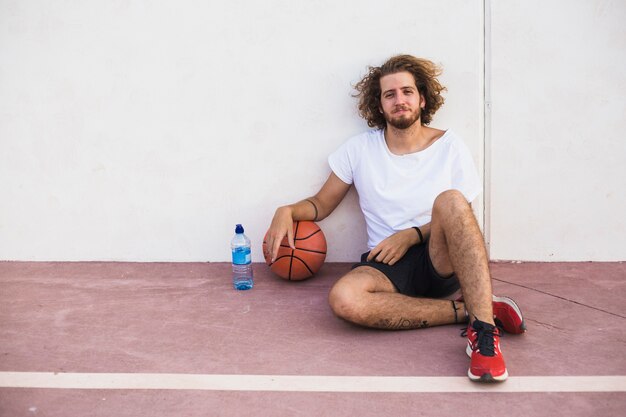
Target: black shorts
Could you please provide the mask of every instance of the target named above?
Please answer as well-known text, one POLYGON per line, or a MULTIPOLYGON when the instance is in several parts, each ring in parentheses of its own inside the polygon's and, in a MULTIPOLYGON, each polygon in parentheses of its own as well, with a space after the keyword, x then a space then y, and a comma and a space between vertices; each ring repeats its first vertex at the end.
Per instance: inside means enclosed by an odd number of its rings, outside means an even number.
POLYGON ((446 278, 439 275, 434 268, 428 252, 428 242, 412 246, 403 257, 392 266, 379 262, 372 261, 368 262, 366 260, 369 252, 362 254, 360 262, 353 265, 352 269, 361 266, 367 266, 372 267, 382 272, 394 285, 399 293, 409 296, 415 297, 438 298, 444 297, 452 294, 460 288, 458 279, 456 275, 446 278))

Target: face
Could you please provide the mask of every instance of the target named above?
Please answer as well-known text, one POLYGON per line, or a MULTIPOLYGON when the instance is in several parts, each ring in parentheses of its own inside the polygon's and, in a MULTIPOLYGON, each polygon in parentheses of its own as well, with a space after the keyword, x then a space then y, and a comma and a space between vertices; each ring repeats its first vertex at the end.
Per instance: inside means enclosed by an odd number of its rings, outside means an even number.
POLYGON ((381 109, 388 124, 398 129, 407 129, 420 119, 422 107, 425 105, 425 101, 418 91, 413 76, 408 72, 401 72, 383 76, 380 80, 381 92, 381 109))

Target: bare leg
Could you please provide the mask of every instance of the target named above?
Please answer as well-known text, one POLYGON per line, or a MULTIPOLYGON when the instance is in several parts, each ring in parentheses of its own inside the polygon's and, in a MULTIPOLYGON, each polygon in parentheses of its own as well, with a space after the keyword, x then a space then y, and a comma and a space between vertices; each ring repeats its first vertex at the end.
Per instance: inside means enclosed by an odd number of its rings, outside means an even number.
POLYGON ((431 233, 429 241, 429 253, 435 270, 441 275, 445 276, 454 272, 458 277, 463 295, 466 308, 472 321, 475 317, 482 321, 493 324, 492 290, 486 250, 483 238, 471 208, 462 194, 454 190, 444 192, 438 196, 434 204, 431 225, 431 233))
POLYGON ((457 302, 453 303, 458 310, 456 317, 452 301, 435 299, 417 298, 406 296, 398 293, 389 279, 381 272, 371 267, 361 266, 353 270, 338 281, 331 290, 329 296, 329 302, 333 311, 337 316, 349 321, 363 326, 393 330, 421 328, 452 323, 465 320, 463 303, 457 302))
POLYGON ((471 319, 477 318, 482 321, 493 324, 492 288, 487 255, 482 235, 470 206, 460 192, 453 190, 440 194, 434 203, 429 240, 429 254, 434 267, 439 275, 446 276, 456 273, 459 280, 465 303, 446 300, 408 297, 398 293, 393 285, 383 273, 371 267, 358 267, 340 279, 331 290, 329 300, 331 307, 336 315, 347 320, 364 326, 389 329, 411 329, 452 323, 465 320, 465 309, 471 319))

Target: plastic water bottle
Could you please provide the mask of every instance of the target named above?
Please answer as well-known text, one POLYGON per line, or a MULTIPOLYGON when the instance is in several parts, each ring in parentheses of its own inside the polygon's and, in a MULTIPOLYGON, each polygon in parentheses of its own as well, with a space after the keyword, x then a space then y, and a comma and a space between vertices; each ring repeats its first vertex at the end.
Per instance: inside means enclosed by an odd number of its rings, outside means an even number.
POLYGON ((253 273, 251 261, 251 241, 244 233, 244 229, 241 224, 237 224, 235 230, 235 235, 231 241, 233 280, 233 285, 236 290, 247 290, 253 288, 253 273))

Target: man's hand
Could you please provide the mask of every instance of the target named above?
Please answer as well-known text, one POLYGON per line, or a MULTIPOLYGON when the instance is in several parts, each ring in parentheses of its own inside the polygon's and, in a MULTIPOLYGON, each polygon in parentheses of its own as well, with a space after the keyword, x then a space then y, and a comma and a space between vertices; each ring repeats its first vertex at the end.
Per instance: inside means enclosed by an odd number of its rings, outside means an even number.
POLYGON ((288 243, 291 248, 295 249, 293 225, 294 221, 308 220, 313 221, 320 221, 329 215, 339 204, 347 193, 351 185, 344 182, 331 172, 327 180, 318 193, 314 196, 291 205, 279 207, 276 211, 269 229, 266 236, 266 249, 268 253, 264 253, 267 260, 268 256, 273 263, 276 259, 281 243, 286 235, 288 243))
POLYGON ((419 243, 419 237, 414 229, 410 228, 397 232, 383 240, 375 247, 371 251, 367 258, 367 261, 372 261, 381 262, 386 264, 393 265, 404 256, 410 247, 418 243, 419 243))
POLYGON ((271 262, 275 262, 280 245, 284 237, 287 236, 288 243, 291 248, 295 249, 293 226, 293 217, 291 209, 288 207, 279 207, 276 211, 266 237, 266 249, 271 257, 271 262))

